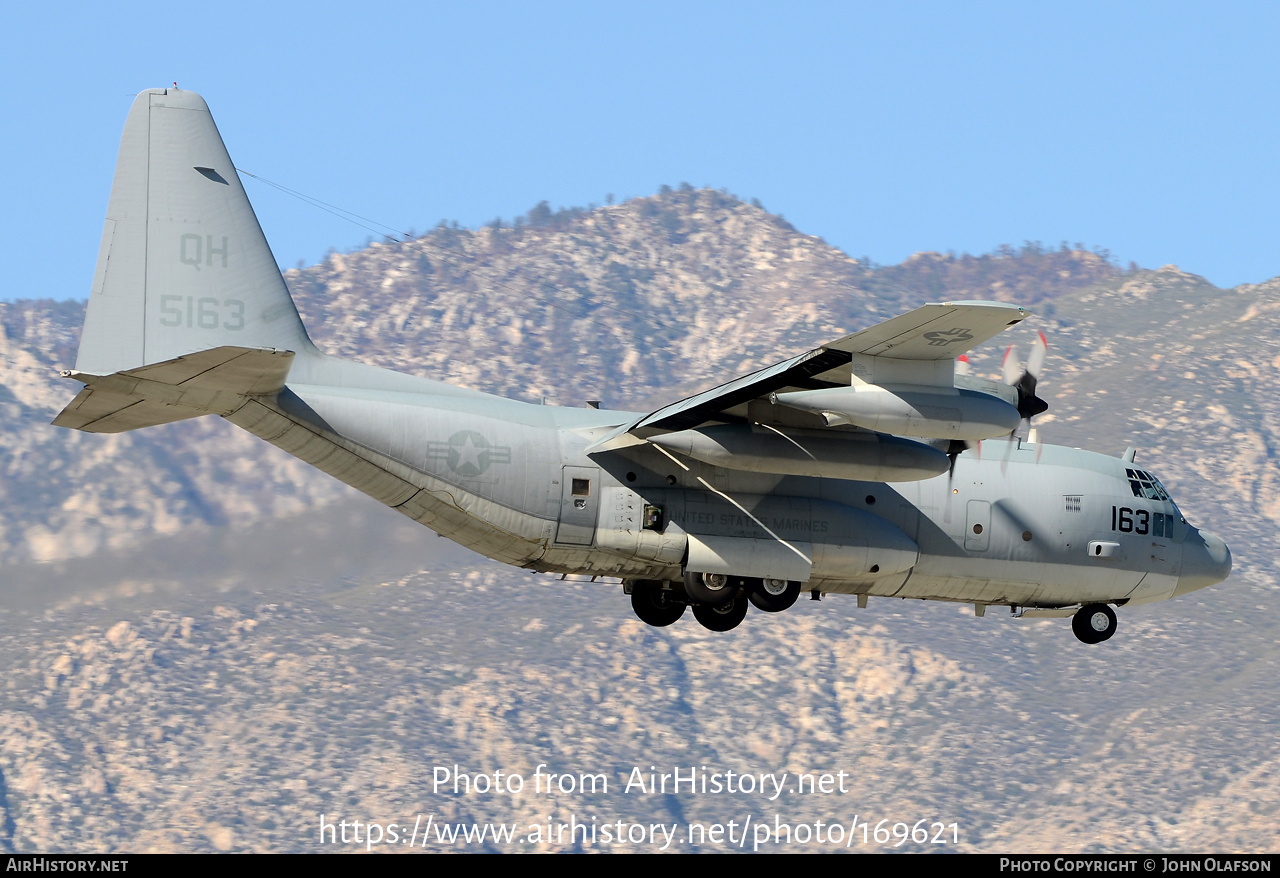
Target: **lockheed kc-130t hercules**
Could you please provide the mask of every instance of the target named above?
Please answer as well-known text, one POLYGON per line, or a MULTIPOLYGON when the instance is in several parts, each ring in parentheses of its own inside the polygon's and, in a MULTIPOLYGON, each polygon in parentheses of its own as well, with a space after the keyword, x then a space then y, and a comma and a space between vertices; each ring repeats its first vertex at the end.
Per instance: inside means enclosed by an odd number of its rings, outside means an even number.
POLYGON ((1115 611, 1187 593, 1227 578, 1232 560, 1223 540, 1188 523, 1157 478, 1133 460, 1048 445, 1014 435, 1046 406, 1035 394, 1043 344, 1003 382, 972 377, 958 357, 1029 315, 1014 305, 986 301, 931 304, 654 411, 640 413, 529 404, 324 355, 310 340, 203 98, 175 88, 140 93, 127 116, 76 367, 67 374, 85 385, 53 423, 88 432, 113 433, 214 413, 484 556, 532 570, 620 578, 638 617, 650 625, 672 625, 689 608, 702 625, 721 632, 737 627, 752 606, 766 613, 786 611, 801 594, 910 598, 1010 607, 1017 614, 1072 616, 1074 634, 1087 643, 1103 642, 1116 631, 1115 611))

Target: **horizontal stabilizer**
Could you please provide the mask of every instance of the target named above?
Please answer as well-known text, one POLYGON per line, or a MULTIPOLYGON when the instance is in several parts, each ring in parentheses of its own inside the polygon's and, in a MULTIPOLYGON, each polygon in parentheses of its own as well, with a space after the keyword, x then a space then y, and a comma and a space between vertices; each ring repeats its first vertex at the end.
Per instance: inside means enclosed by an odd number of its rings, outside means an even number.
POLYGON ((274 395, 283 387, 294 356, 293 352, 224 346, 108 375, 96 375, 75 371, 63 373, 85 383, 85 387, 52 423, 57 426, 97 433, 116 433, 211 414, 228 415, 240 408, 248 398, 274 395))

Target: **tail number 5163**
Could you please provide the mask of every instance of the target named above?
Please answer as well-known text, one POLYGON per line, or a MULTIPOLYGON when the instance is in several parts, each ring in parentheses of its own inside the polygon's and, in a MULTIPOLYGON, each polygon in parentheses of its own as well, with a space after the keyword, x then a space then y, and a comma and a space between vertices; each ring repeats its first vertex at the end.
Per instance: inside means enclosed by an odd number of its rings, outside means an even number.
POLYGON ((175 295, 161 295, 160 300, 160 325, 168 327, 180 327, 210 330, 219 329, 230 331, 241 331, 245 325, 245 306, 243 300, 175 295))

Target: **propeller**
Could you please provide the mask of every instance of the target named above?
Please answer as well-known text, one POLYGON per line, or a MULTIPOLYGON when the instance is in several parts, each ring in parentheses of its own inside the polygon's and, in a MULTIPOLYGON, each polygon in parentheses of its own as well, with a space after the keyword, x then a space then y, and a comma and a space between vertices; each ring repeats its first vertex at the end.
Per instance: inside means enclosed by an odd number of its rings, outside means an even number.
POLYGON ((1047 340, 1043 332, 1039 332, 1030 352, 1027 362, 1020 368, 1013 344, 1007 349, 1002 366, 1003 383, 1015 388, 1018 395, 1017 408, 1025 429, 1020 425, 1019 431, 1031 438, 1030 423, 1032 418, 1048 410, 1048 403, 1036 395, 1038 381, 1047 353, 1047 340))
MULTIPOLYGON (((1047 339, 1043 332, 1038 332, 1027 361, 1023 365, 1016 355, 1016 346, 1012 345, 1006 350, 1001 369, 1003 382, 1017 391, 1017 410, 1022 420, 1018 427, 1010 434, 1010 439, 1021 433, 1032 443, 1037 444, 1037 462, 1041 450, 1030 424, 1032 418, 1047 411, 1049 404, 1036 395, 1038 380, 1047 355, 1047 339)), ((982 450, 982 443, 952 439, 948 444, 945 452, 951 460, 947 478, 949 489, 953 479, 957 459, 965 450, 974 449, 980 459, 982 450)), ((962 355, 955 360, 955 375, 968 376, 973 371, 967 355, 962 355)), ((1002 462, 1002 472, 1008 462, 1012 447, 1008 447, 1002 462)), ((948 501, 952 492, 948 490, 948 501)))
MULTIPOLYGON (((966 450, 970 448, 976 447, 980 456, 981 444, 964 440, 953 440, 949 441, 945 452, 950 460, 950 464, 948 472, 948 485, 950 486, 958 456, 966 450)), ((972 368, 967 355, 963 354, 956 359, 954 367, 954 374, 958 376, 970 376, 972 368)))

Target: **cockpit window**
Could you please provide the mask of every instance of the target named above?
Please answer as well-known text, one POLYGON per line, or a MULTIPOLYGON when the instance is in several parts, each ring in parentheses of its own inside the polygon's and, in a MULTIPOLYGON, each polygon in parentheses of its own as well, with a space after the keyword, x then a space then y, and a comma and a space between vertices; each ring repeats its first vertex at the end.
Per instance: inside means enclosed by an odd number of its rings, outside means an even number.
POLYGON ((1155 477, 1144 471, 1133 469, 1125 469, 1133 495, 1139 498, 1162 501, 1168 501, 1169 497, 1162 485, 1155 477))

